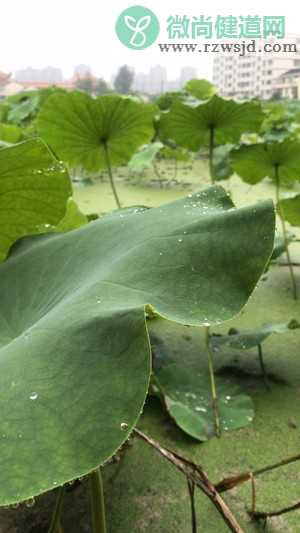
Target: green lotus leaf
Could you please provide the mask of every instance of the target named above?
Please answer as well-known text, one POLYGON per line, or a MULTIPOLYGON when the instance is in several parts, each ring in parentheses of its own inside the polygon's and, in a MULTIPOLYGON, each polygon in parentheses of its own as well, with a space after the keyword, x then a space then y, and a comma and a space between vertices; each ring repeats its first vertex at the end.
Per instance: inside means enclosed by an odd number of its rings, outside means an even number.
POLYGON ((112 165, 118 165, 127 164, 130 159, 139 147, 150 142, 154 132, 153 126, 154 106, 149 104, 139 103, 127 98, 116 95, 107 95, 93 98, 82 92, 76 92, 52 95, 48 98, 38 117, 37 126, 41 136, 61 159, 67 162, 73 167, 82 166, 89 171, 97 171, 103 168, 107 168, 107 156, 112 165))
POLYGON ((200 100, 206 100, 210 98, 215 94, 216 90, 213 84, 207 80, 203 79, 193 79, 189 81, 188 81, 186 85, 185 86, 185 90, 189 93, 196 98, 200 100))
POLYGON ((173 160, 179 162, 187 162, 191 160, 191 154, 186 150, 179 147, 173 148, 169 146, 165 146, 160 150, 159 155, 159 159, 173 160))
POLYGON ((283 216, 283 218, 287 221, 293 226, 300 226, 300 194, 298 194, 293 197, 280 200, 279 203, 281 207, 281 212, 283 216))
POLYGON ((9 104, 8 106, 7 100, 5 100, 0 102, 0 122, 6 122, 7 120, 7 116, 10 109, 9 104))
POLYGON ((246 182, 250 184, 255 184, 267 177, 275 180, 275 168, 278 167, 278 174, 280 182, 287 184, 300 179, 300 142, 296 141, 286 140, 279 143, 265 143, 246 146, 242 146, 239 150, 233 151, 231 155, 232 165, 236 173, 246 182))
POLYGON ((215 324, 231 318, 244 306, 258 281, 272 252, 274 235, 274 211, 272 202, 261 202, 255 207, 236 209, 222 187, 213 187, 205 191, 155 209, 137 210, 120 210, 70 232, 24 239, 15 246, 11 255, 0 267, 0 381, 1 393, 0 446, 1 467, 0 506, 26 499, 88 473, 109 459, 124 442, 137 422, 147 394, 150 371, 150 349, 145 319, 147 309, 154 309, 161 317, 188 325, 215 324))
POLYGON ((161 111, 165 111, 169 110, 172 105, 174 101, 180 101, 184 100, 185 96, 184 92, 180 91, 174 92, 176 91, 172 92, 167 92, 160 95, 155 101, 155 103, 161 111))
POLYGON ((144 146, 140 150, 135 153, 131 159, 128 164, 128 169, 135 171, 141 171, 146 168, 149 167, 157 155, 164 145, 159 142, 155 142, 144 146))
POLYGON ((29 118, 37 112, 39 106, 40 100, 39 95, 32 91, 31 95, 27 97, 23 100, 21 100, 13 105, 10 109, 7 116, 7 121, 11 123, 21 125, 23 121, 29 118))
POLYGON ((215 181, 225 180, 231 177, 234 172, 231 166, 230 157, 231 152, 235 145, 229 144, 220 146, 216 147, 213 152, 212 171, 212 176, 215 181))
POLYGON ((65 215, 56 227, 55 230, 61 232, 70 231, 78 228, 88 223, 88 218, 83 214, 74 200, 71 197, 68 201, 65 215))
MULTIPOLYGON (((155 377, 167 411, 176 424, 186 433, 197 440, 205 441, 215 435, 215 418, 212 406, 210 379, 209 375, 196 372, 170 362, 156 372, 155 377)), ((218 401, 220 424, 221 430, 226 431, 237 429, 249 425, 254 417, 254 406, 251 398, 240 391, 236 384, 217 376, 216 383, 218 394, 218 401)))
POLYGON ((250 349, 258 346, 272 334, 277 333, 286 333, 292 330, 300 328, 300 323, 293 319, 287 323, 277 324, 271 324, 263 326, 254 330, 242 331, 230 330, 228 335, 212 335, 210 338, 210 342, 213 349, 216 350, 223 346, 227 346, 231 348, 239 350, 244 349, 250 349))
POLYGON ((26 235, 42 233, 57 225, 64 216, 66 211, 67 201, 71 194, 70 180, 65 168, 53 156, 45 144, 40 139, 34 139, 0 150, 0 262, 5 258, 11 245, 18 239, 26 235))
POLYGON ((285 240, 282 235, 277 235, 275 236, 273 253, 272 252, 271 261, 274 261, 279 258, 282 254, 286 253, 286 242, 288 243, 289 244, 293 242, 297 242, 298 240, 295 234, 288 232, 287 231, 286 240, 285 242, 285 240))
POLYGON ((0 124, 0 141, 8 144, 12 144, 17 143, 23 140, 24 136, 23 134, 23 130, 17 126, 9 124, 0 124))
POLYGON ((223 144, 234 143, 239 141, 241 134, 247 132, 258 131, 262 122, 264 115, 259 104, 253 102, 243 103, 237 103, 232 100, 225 100, 215 95, 207 102, 194 107, 179 102, 175 102, 168 113, 161 114, 160 134, 163 139, 172 139, 178 144, 194 152, 198 151, 201 145, 209 143, 210 135, 213 130, 214 140, 214 144, 223 144))

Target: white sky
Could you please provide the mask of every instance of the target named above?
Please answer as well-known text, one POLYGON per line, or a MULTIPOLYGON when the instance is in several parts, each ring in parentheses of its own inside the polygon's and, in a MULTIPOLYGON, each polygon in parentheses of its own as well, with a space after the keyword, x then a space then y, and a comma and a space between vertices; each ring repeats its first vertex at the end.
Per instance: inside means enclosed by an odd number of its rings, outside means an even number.
POLYGON ((210 77, 211 73, 212 53, 205 57, 190 53, 174 53, 164 54, 159 52, 156 45, 142 51, 129 50, 119 42, 115 33, 115 22, 121 11, 132 5, 143 5, 153 10, 159 18, 162 31, 158 41, 167 43, 166 20, 170 15, 205 16, 230 15, 234 16, 247 15, 269 16, 274 15, 286 16, 286 33, 300 33, 299 4, 296 0, 286 0, 281 3, 268 0, 249 0, 247 3, 235 0, 202 2, 187 0, 136 0, 49 0, 1 0, 0 13, 1 17, 0 36, 0 70, 13 71, 27 66, 40 67, 51 65, 62 68, 65 76, 71 76, 74 65, 82 63, 90 65, 96 75, 109 79, 121 64, 128 64, 137 71, 146 72, 151 65, 160 64, 167 67, 169 78, 175 78, 181 66, 195 66, 200 77, 210 77))

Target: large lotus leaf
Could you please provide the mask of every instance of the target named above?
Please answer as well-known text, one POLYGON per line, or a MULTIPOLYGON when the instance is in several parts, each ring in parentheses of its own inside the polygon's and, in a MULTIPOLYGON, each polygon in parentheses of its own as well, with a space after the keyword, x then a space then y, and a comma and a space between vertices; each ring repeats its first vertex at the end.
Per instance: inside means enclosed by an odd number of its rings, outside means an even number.
POLYGON ((201 104, 196 107, 192 107, 179 102, 175 102, 168 113, 163 114, 161 118, 160 131, 162 138, 167 139, 172 139, 178 144, 192 151, 198 151, 202 144, 208 144, 209 140, 210 131, 214 129, 214 139, 216 144, 223 144, 234 143, 239 141, 241 134, 247 132, 258 131, 264 116, 260 105, 254 102, 238 103, 232 100, 225 100, 215 95, 207 103, 201 104))
POLYGON ((111 457, 127 438, 138 419, 147 393, 150 370, 150 350, 145 321, 145 312, 152 309, 167 319, 190 325, 217 324, 235 315, 247 301, 265 267, 273 248, 274 228, 274 210, 271 202, 262 202, 255 207, 236 209, 222 188, 214 187, 203 192, 155 209, 118 211, 71 232, 32 238, 17 244, 8 260, 0 266, 0 385, 2 393, 0 399, 0 446, 1 468, 0 504, 7 504, 31 497, 91 471, 111 457))
POLYGON ((154 106, 134 101, 130 98, 124 98, 118 95, 106 95, 94 98, 82 92, 74 92, 65 94, 55 94, 49 97, 40 112, 38 119, 38 129, 41 135, 61 159, 67 162, 72 166, 82 166, 91 172, 107 167, 106 148, 112 165, 126 164, 139 147, 150 142, 154 132, 153 127, 154 106))
POLYGON ((234 169, 244 181, 250 184, 255 184, 267 177, 275 179, 275 169, 277 166, 279 178, 282 183, 289 183, 300 179, 300 142, 295 141, 286 140, 280 143, 265 143, 246 146, 242 146, 239 150, 233 151, 231 155, 232 165, 234 169))
MULTIPOLYGON (((170 362, 156 372, 155 377, 167 411, 176 424, 186 433, 196 439, 204 442, 215 435, 215 417, 211 397, 210 378, 208 374, 198 373, 170 362)), ((251 398, 240 391, 236 384, 228 380, 217 377, 216 382, 218 397, 218 406, 221 430, 227 431, 241 428, 248 425, 254 419, 254 407, 251 398)))
POLYGON ((292 320, 287 323, 275 324, 271 324, 263 326, 254 330, 242 331, 230 330, 228 335, 212 335, 210 338, 211 347, 216 351, 223 346, 228 346, 231 348, 239 350, 244 349, 250 349, 256 347, 269 337, 271 334, 278 333, 287 333, 288 331, 300 328, 300 324, 296 320, 292 320))
POLYGON ((293 197, 280 200, 281 212, 282 214, 284 219, 294 226, 300 226, 300 194, 298 194, 293 197))
POLYGON ((141 171, 150 166, 158 153, 164 145, 159 142, 155 142, 144 146, 140 150, 135 153, 131 159, 128 164, 128 169, 135 171, 141 171))
POLYGON ((193 79, 189 81, 188 81, 186 85, 185 86, 185 90, 189 93, 196 98, 200 100, 206 100, 211 97, 215 94, 216 90, 213 84, 207 80, 203 79, 193 79))
POLYGON ((35 139, 0 150, 0 261, 5 258, 10 247, 18 238, 26 235, 44 232, 46 227, 56 226, 64 216, 66 211, 67 200, 71 193, 70 180, 65 168, 56 160, 42 141, 35 139))

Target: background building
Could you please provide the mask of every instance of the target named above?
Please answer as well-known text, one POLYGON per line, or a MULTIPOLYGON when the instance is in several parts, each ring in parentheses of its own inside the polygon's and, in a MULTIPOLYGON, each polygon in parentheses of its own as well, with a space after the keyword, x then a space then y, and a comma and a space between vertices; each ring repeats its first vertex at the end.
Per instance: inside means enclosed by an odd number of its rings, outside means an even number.
POLYGON ((290 36, 285 39, 280 40, 280 44, 287 43, 296 45, 297 52, 281 52, 277 53, 271 52, 251 53, 241 57, 238 53, 230 53, 216 54, 213 64, 213 82, 221 95, 241 99, 258 97, 262 99, 269 99, 273 94, 277 92, 277 83, 279 78, 286 72, 300 66, 300 36, 290 36))
POLYGON ((134 78, 133 89, 138 92, 151 95, 158 95, 166 91, 176 91, 183 88, 187 81, 197 77, 197 69, 192 67, 183 67, 180 72, 178 77, 173 80, 168 79, 166 68, 159 65, 150 68, 149 73, 136 73, 134 78))
POLYGON ((289 99, 300 99, 300 68, 296 68, 288 71, 280 76, 277 81, 276 86, 276 93, 280 98, 289 99))
POLYGON ((15 76, 15 81, 19 83, 36 83, 53 84, 51 85, 62 83, 63 77, 61 69, 55 67, 47 66, 49 67, 39 69, 28 67, 24 69, 16 71, 15 76))
POLYGON ((179 82, 181 87, 183 87, 189 80, 197 78, 198 72, 197 74, 197 69, 192 67, 183 67, 181 70, 179 78, 179 82))

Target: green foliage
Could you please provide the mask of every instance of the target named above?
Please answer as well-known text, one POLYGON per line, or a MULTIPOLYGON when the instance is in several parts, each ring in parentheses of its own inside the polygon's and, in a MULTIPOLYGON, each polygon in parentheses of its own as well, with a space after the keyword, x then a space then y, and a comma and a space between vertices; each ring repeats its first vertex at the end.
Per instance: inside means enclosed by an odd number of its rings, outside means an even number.
POLYGON ((23 130, 17 126, 12 125, 8 124, 0 124, 0 142, 6 144, 14 144, 19 142, 22 141, 24 137, 23 130))
POLYGON ((216 90, 213 84, 210 82, 204 79, 193 79, 189 81, 188 81, 185 86, 185 90, 190 94, 199 100, 206 100, 210 98, 215 94, 216 90))
POLYGON ((271 335, 275 333, 279 334, 284 333, 300 328, 300 323, 295 320, 291 320, 287 323, 275 324, 266 325, 256 329, 245 331, 240 331, 233 329, 229 330, 228 335, 212 335, 210 339, 212 348, 216 351, 225 346, 239 350, 250 349, 256 347, 261 344, 271 335))
POLYGON ((266 113, 266 117, 261 128, 261 132, 264 137, 265 141, 272 142, 279 142, 288 138, 297 140, 297 134, 299 133, 300 121, 299 107, 297 103, 291 102, 264 103, 264 110, 266 113))
POLYGON ((158 158, 161 159, 166 159, 174 160, 178 162, 185 162, 190 161, 191 157, 188 151, 179 147, 173 147, 165 145, 164 145, 162 149, 159 151, 158 158))
POLYGON ((167 92, 160 95, 155 101, 156 104, 161 111, 168 111, 171 107, 174 102, 179 101, 179 102, 183 100, 184 98, 184 92, 180 91, 176 91, 178 92, 167 92))
POLYGON ((212 178, 216 181, 224 180, 230 178, 234 172, 231 165, 230 156, 231 152, 235 145, 230 144, 226 144, 221 146, 216 147, 213 151, 212 170, 212 178))
POLYGON ((268 177, 275 180, 277 171, 280 183, 289 184, 300 179, 300 141, 292 141, 288 140, 278 143, 263 143, 254 145, 242 146, 231 154, 232 164, 234 169, 244 181, 250 184, 256 184, 264 178, 268 177))
MULTIPOLYGON (((39 111, 49 96, 55 93, 64 93, 65 90, 54 87, 50 88, 28 91, 24 91, 6 98, 4 102, 0 104, 0 122, 17 125, 23 128, 32 127, 35 119, 39 111)), ((31 133, 34 134, 35 130, 33 126, 31 133)))
POLYGON ((54 95, 47 100, 38 117, 38 129, 41 135, 59 157, 74 167, 81 166, 90 171, 96 171, 107 167, 107 154, 112 166, 126 164, 130 159, 138 147, 149 142, 153 135, 153 119, 154 109, 152 105, 134 102, 130 99, 124 98, 117 95, 107 95, 93 99, 89 95, 79 92, 54 95))
POLYGON ((298 194, 293 197, 288 198, 280 200, 279 203, 280 211, 284 219, 292 225, 295 226, 300 226, 300 194, 298 194))
POLYGON ((8 104, 7 104, 5 100, 4 102, 0 102, 0 122, 6 122, 7 120, 7 116, 10 108, 8 104))
MULTIPOLYGON (((210 378, 208 374, 198 374, 193 370, 189 370, 172 362, 163 366, 155 375, 160 395, 169 414, 176 424, 186 433, 197 440, 205 441, 215 435, 215 422, 211 399, 210 378)), ((217 377, 216 382, 218 393, 218 402, 221 430, 225 431, 234 430, 249 425, 254 417, 254 406, 250 397, 241 393, 238 387, 232 382, 217 377)))
POLYGON ((238 142, 243 132, 258 131, 264 116, 259 104, 253 102, 237 103, 232 100, 225 100, 215 95, 206 103, 193 107, 176 101, 172 106, 170 112, 162 115, 160 127, 160 133, 163 139, 173 139, 177 144, 195 152, 204 144, 208 145, 213 134, 215 145, 233 143, 238 142))
POLYGON ((55 232, 65 232, 73 230, 79 228, 84 225, 88 223, 88 219, 80 210, 78 206, 74 200, 71 197, 68 201, 65 215, 53 230, 55 232))
POLYGON ((11 107, 7 115, 7 121, 10 123, 20 125, 26 120, 32 119, 35 113, 36 114, 39 107, 40 100, 38 94, 33 92, 29 97, 25 97, 17 103, 11 107))
MULTIPOLYGON (((2 460, 0 505, 11 504, 41 493, 92 471, 111 457, 125 441, 138 419, 147 393, 150 373, 150 350, 145 318, 146 309, 154 309, 161 317, 184 324, 196 326, 219 323, 232 317, 245 305, 259 278, 272 251, 274 234, 274 212, 271 202, 262 202, 255 208, 234 209, 232 202, 221 187, 210 189, 157 209, 117 211, 72 232, 22 240, 0 268, 0 333, 1 431, 0 448, 2 460)), ((32 162, 34 149, 44 145, 38 141, 30 141, 32 147, 30 155, 11 158, 7 171, 16 176, 16 168, 10 168, 14 161, 32 162)), ((1 151, 0 156, 11 150, 24 149, 25 144, 1 151)), ((56 172, 51 177, 57 189, 56 172)), ((47 189, 43 197, 50 201, 47 189)))
POLYGON ((172 139, 178 144, 194 152, 198 151, 201 145, 209 143, 210 134, 213 129, 214 135, 214 140, 216 144, 224 144, 237 142, 244 131, 257 131, 263 119, 263 115, 260 105, 252 102, 247 102, 240 105, 232 100, 226 100, 215 95, 206 103, 193 107, 177 102, 173 104, 169 113, 162 115, 160 129, 161 134, 164 139, 172 139))
POLYGON ((0 261, 5 258, 12 244, 18 239, 26 235, 41 233, 45 232, 56 226, 65 215, 67 200, 71 194, 70 180, 64 167, 52 155, 44 143, 38 139, 28 141, 0 150, 0 261))
MULTIPOLYGON (((282 235, 275 235, 274 246, 273 252, 271 257, 271 261, 275 261, 277 259, 283 254, 286 252, 286 244, 285 240, 282 235)), ((296 236, 293 234, 288 232, 286 236, 287 240, 287 244, 294 242, 298 241, 297 240, 296 236)))
POLYGON ((144 146, 134 154, 128 164, 128 169, 139 172, 143 171, 146 168, 150 166, 157 155, 164 145, 159 142, 155 142, 144 146))

